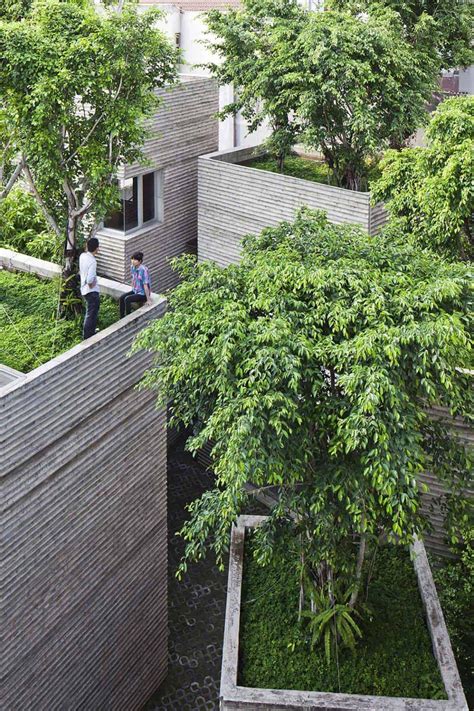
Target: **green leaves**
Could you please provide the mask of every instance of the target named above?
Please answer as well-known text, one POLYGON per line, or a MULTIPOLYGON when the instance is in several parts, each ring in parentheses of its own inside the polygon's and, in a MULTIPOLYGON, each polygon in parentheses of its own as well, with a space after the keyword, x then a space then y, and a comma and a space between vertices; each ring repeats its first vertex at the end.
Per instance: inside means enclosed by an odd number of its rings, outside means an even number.
POLYGON ((175 81, 179 55, 163 34, 155 28, 156 12, 139 13, 134 4, 126 3, 121 13, 103 8, 99 11, 91 0, 41 0, 33 4, 22 21, 0 22, 0 46, 2 57, 0 72, 0 90, 16 152, 24 155, 34 183, 46 209, 56 222, 60 234, 68 216, 79 226, 85 215, 91 213, 91 223, 98 223, 117 201, 117 192, 112 183, 119 165, 143 159, 142 148, 146 136, 145 121, 157 107, 155 89, 175 81))
POLYGON ((428 146, 424 148, 409 148, 399 152, 389 151, 381 163, 382 176, 372 187, 374 200, 385 200, 397 228, 422 246, 427 246, 450 258, 471 259, 474 254, 474 230, 473 217, 474 195, 474 100, 471 96, 445 100, 433 115, 427 131, 428 146))
POLYGON ((221 116, 241 111, 253 132, 267 119, 273 133, 266 145, 270 154, 278 159, 278 168, 283 172, 284 160, 298 139, 324 155, 334 184, 352 189, 367 189, 368 163, 377 159, 379 153, 390 145, 399 145, 426 121, 426 105, 436 84, 438 60, 428 39, 431 19, 425 17, 415 43, 408 37, 402 18, 397 11, 374 3, 364 15, 351 8, 321 12, 308 12, 301 9, 295 0, 284 2, 245 0, 241 9, 224 13, 215 11, 208 14, 208 27, 214 39, 209 42, 210 49, 223 60, 207 66, 222 84, 233 84, 236 93, 234 101, 223 109, 221 116))
POLYGON ((337 184, 352 189, 367 188, 367 159, 375 156, 392 142, 400 143, 425 121, 425 102, 429 100, 436 76, 436 67, 434 62, 421 46, 415 51, 406 38, 398 13, 378 7, 365 14, 353 14, 335 10, 322 13, 313 13, 297 40, 298 54, 301 58, 301 90, 299 98, 298 114, 303 120, 305 141, 312 147, 321 151, 333 173, 337 184))
MULTIPOLYGON (((457 366, 467 366, 471 357, 470 273, 463 264, 452 264, 405 241, 403 234, 390 242, 382 236, 370 238, 357 227, 329 225, 323 213, 302 210, 293 223, 283 223, 246 239, 241 264, 222 269, 211 263, 196 264, 188 257, 175 263, 184 281, 169 295, 169 311, 138 336, 135 348, 146 348, 155 354, 154 367, 145 375, 144 384, 156 389, 162 402, 171 402, 172 423, 194 427, 187 447, 194 452, 211 440, 217 488, 191 508, 191 518, 184 530, 189 546, 187 556, 200 557, 209 543, 221 560, 227 546, 229 526, 248 499, 245 482, 277 488, 279 504, 272 513, 270 527, 259 533, 263 556, 272 547, 270 529, 290 527, 289 543, 298 558, 302 547, 314 570, 324 560, 337 573, 353 570, 353 537, 363 532, 375 537, 383 529, 389 538, 407 542, 425 526, 419 511, 418 474, 428 466, 445 478, 448 471, 439 454, 435 463, 425 437, 427 404, 446 405, 454 415, 470 412, 471 391, 457 366)), ((457 480, 466 481, 462 456, 450 474, 457 480)), ((442 442, 435 433, 430 441, 442 442)))
POLYGON ((255 131, 266 119, 271 123, 272 135, 267 146, 271 154, 278 158, 280 165, 290 150, 301 130, 297 118, 294 114, 297 104, 296 86, 300 80, 295 45, 296 38, 307 20, 307 15, 295 0, 245 0, 241 9, 222 12, 212 11, 207 14, 207 23, 211 37, 208 45, 214 55, 223 61, 207 65, 221 85, 234 84, 236 98, 221 112, 223 116, 240 111, 249 124, 251 131, 255 131))
POLYGON ((439 72, 443 69, 470 65, 474 60, 474 52, 472 46, 472 30, 474 15, 472 3, 461 0, 329 0, 328 7, 347 10, 357 13, 369 10, 373 11, 380 7, 389 8, 397 13, 404 28, 405 33, 409 40, 415 47, 424 44, 436 60, 439 72))

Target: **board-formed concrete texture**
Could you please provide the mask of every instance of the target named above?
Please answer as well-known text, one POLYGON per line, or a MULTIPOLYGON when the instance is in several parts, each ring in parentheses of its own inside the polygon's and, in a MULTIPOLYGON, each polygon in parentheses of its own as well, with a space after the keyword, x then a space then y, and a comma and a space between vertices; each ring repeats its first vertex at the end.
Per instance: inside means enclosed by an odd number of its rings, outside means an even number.
POLYGON ((262 516, 240 516, 232 530, 229 563, 228 588, 221 677, 220 704, 221 711, 292 711, 324 709, 330 711, 468 711, 467 705, 436 590, 424 548, 420 541, 416 541, 412 549, 420 593, 426 612, 426 617, 433 645, 433 652, 438 664, 448 700, 436 700, 330 693, 250 688, 237 685, 241 594, 245 535, 246 528, 258 526, 266 519, 262 516))
POLYGON ((386 209, 380 204, 371 207, 370 194, 348 190, 245 166, 239 164, 262 153, 262 149, 243 148, 208 154, 199 158, 198 211, 198 255, 200 261, 211 260, 222 266, 239 262, 242 238, 249 234, 259 234, 264 227, 276 225, 283 220, 293 221, 297 209, 303 206, 325 210, 330 221, 336 224, 354 223, 360 225, 371 234, 378 232, 387 220, 386 209))
MULTIPOLYGON (((426 471, 421 475, 420 479, 428 488, 428 492, 422 494, 422 509, 429 519, 433 528, 424 535, 424 544, 428 551, 444 556, 453 556, 451 551, 446 541, 445 511, 443 507, 443 500, 446 495, 446 489, 436 476, 432 472, 426 471)), ((467 447, 474 448, 474 426, 460 416, 452 417, 447 408, 443 407, 431 407, 428 411, 430 416, 433 420, 440 421, 448 428, 455 437, 467 447)), ((464 490, 465 497, 474 498, 474 485, 471 478, 470 487, 464 490)), ((473 371, 470 376, 474 376, 473 371)))
POLYGON ((154 294, 154 306, 142 308, 14 382, 0 388, 0 460, 2 564, 1 591, 2 648, 1 663, 2 708, 10 711, 68 709, 130 711, 140 708, 166 675, 167 647, 166 412, 155 408, 155 394, 135 388, 150 360, 145 352, 126 357, 135 335, 153 318, 158 318, 165 312, 166 300, 154 294))
POLYGON ((163 220, 126 233, 101 229, 97 235, 101 244, 98 258, 99 272, 105 276, 122 281, 129 282, 130 256, 137 251, 142 251, 151 274, 153 289, 162 293, 176 285, 177 277, 170 267, 169 260, 186 252, 196 253, 197 239, 197 202, 198 156, 216 150, 218 146, 218 122, 215 115, 218 110, 218 86, 212 78, 180 75, 180 84, 157 92, 164 102, 147 125, 151 135, 144 144, 144 154, 149 164, 125 166, 124 177, 129 178, 155 170, 162 170, 163 192, 163 220))
POLYGON ((23 373, 0 363, 0 387, 1 387, 9 383, 22 378, 25 377, 23 373))

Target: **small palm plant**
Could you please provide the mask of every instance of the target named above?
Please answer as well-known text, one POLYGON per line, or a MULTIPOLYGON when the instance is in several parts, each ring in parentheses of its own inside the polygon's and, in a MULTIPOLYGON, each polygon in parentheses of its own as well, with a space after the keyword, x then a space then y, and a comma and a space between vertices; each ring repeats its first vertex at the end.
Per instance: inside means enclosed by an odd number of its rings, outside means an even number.
POLYGON ((349 604, 352 592, 351 587, 343 593, 338 584, 321 589, 313 588, 311 595, 312 602, 310 611, 304 611, 303 616, 309 619, 308 629, 311 635, 311 643, 312 649, 323 640, 327 664, 331 661, 332 650, 339 645, 350 648, 351 650, 355 649, 357 638, 362 638, 362 632, 354 617, 361 617, 360 613, 349 604))

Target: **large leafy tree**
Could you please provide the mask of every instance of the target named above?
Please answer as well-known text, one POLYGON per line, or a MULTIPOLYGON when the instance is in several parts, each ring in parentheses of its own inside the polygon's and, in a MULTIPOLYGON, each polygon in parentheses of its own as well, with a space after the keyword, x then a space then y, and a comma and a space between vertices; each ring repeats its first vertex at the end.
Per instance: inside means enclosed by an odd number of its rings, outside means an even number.
POLYGON ((431 50, 430 34, 432 23, 429 19, 418 28, 416 50, 409 39, 399 14, 388 8, 373 6, 368 14, 334 10, 322 13, 303 11, 294 0, 244 0, 242 9, 222 13, 216 11, 208 14, 208 25, 214 39, 208 44, 221 61, 210 64, 209 68, 221 83, 233 83, 236 91, 236 101, 224 108, 222 115, 240 110, 253 131, 267 119, 272 132, 269 145, 283 170, 284 159, 297 139, 302 136, 312 147, 322 152, 338 185, 358 190, 366 183, 367 160, 390 144, 403 142, 426 118, 425 104, 430 99, 437 77, 437 63, 431 50))
POLYGON ((352 189, 360 189, 365 183, 368 159, 384 149, 393 141, 399 143, 425 121, 426 114, 425 103, 430 97, 435 84, 436 68, 429 51, 429 36, 420 34, 416 52, 404 36, 403 26, 397 13, 382 8, 367 14, 356 15, 335 11, 312 13, 296 44, 297 54, 300 58, 300 100, 298 111, 306 126, 306 141, 322 152, 339 185, 352 189))
POLYGON ((164 35, 155 28, 156 12, 139 14, 133 2, 126 3, 119 13, 116 8, 97 11, 92 0, 38 0, 21 21, 0 22, 0 91, 23 174, 54 233, 65 238, 65 276, 73 273, 75 251, 79 237, 93 233, 102 217, 116 202, 118 194, 113 182, 120 164, 141 159, 145 132, 144 121, 158 105, 154 90, 175 80, 178 55, 164 35))
POLYGON ((406 148, 400 152, 388 151, 381 164, 382 172, 381 178, 373 185, 373 196, 375 200, 384 200, 395 222, 397 231, 403 230, 408 239, 414 238, 421 246, 428 246, 446 256, 466 260, 474 258, 474 183, 474 97, 460 97, 447 100, 441 104, 433 115, 427 131, 427 148, 406 148))
POLYGON ((254 131, 267 120, 273 133, 267 147, 277 157, 281 169, 285 158, 295 141, 300 129, 295 112, 298 96, 295 92, 295 68, 297 64, 295 52, 295 42, 307 18, 307 13, 303 11, 296 0, 244 0, 241 8, 224 12, 212 11, 207 14, 207 24, 211 34, 208 45, 216 59, 208 67, 221 84, 234 84, 236 99, 222 110, 221 117, 241 111, 243 116, 248 122, 250 131, 254 131))
POLYGON ((473 37, 474 7, 473 3, 465 0, 329 0, 329 6, 337 9, 348 10, 356 13, 369 10, 375 6, 384 6, 398 12, 410 42, 416 47, 420 31, 424 33, 424 28, 429 22, 432 51, 437 61, 439 70, 462 66, 467 66, 474 62, 474 48, 472 44, 473 37))
POLYGON ((446 262, 434 254, 402 241, 387 243, 382 236, 369 238, 358 227, 330 225, 323 213, 301 212, 293 223, 283 223, 246 240, 241 263, 223 269, 211 263, 196 264, 189 258, 178 263, 183 280, 170 297, 169 312, 140 334, 135 347, 154 352, 155 365, 145 376, 143 385, 157 389, 161 403, 172 402, 172 422, 195 428, 187 446, 194 452, 211 440, 217 485, 189 507, 192 516, 181 532, 187 542, 186 559, 199 559, 209 544, 221 563, 228 544, 229 527, 247 501, 246 481, 259 488, 276 487, 279 499, 265 527, 259 533, 259 555, 263 560, 275 554, 275 533, 286 536, 287 545, 300 563, 302 585, 316 586, 334 600, 336 589, 353 587, 349 607, 354 607, 367 540, 381 534, 405 543, 425 527, 420 512, 419 474, 428 466, 456 491, 469 473, 467 455, 460 444, 426 415, 430 403, 447 406, 452 413, 467 414, 473 401, 466 374, 457 368, 470 360, 470 275, 465 265, 446 262))

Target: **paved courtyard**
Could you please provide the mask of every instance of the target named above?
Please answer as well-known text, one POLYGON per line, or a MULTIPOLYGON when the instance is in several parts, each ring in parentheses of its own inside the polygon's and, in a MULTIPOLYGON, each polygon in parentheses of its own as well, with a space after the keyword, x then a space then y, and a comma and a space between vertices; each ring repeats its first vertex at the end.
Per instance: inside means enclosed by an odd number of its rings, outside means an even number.
POLYGON ((212 711, 218 709, 219 686, 226 594, 227 572, 220 572, 211 558, 188 567, 188 573, 181 582, 177 581, 175 572, 184 548, 183 541, 175 535, 187 517, 184 506, 212 486, 212 476, 200 467, 192 457, 178 446, 169 452, 168 471, 169 591, 169 669, 167 678, 145 707, 144 711, 212 711))

